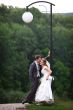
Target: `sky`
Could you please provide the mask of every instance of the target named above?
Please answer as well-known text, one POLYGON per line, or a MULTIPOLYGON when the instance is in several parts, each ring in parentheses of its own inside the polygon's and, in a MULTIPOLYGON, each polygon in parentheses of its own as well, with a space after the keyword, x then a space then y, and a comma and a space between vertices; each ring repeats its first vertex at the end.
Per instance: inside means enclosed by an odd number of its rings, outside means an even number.
MULTIPOLYGON (((53 13, 66 13, 73 12, 73 0, 44 0, 45 1, 51 2, 52 3, 56 5, 54 6, 53 7, 53 13)), ((15 6, 20 8, 24 8, 31 3, 37 1, 43 1, 43 0, 0 0, 0 4, 5 4, 3 5, 11 6, 15 7, 15 6)), ((38 3, 33 5, 31 5, 37 8, 42 12, 50 13, 49 12, 49 8, 50 10, 49 5, 50 4, 44 3, 38 3)), ((30 8, 31 8, 31 7, 30 6, 30 8)))

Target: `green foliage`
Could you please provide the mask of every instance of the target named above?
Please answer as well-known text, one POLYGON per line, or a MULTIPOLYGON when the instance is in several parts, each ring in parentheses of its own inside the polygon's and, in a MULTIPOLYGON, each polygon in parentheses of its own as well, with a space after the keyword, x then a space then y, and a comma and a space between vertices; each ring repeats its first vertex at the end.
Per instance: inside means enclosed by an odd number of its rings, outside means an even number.
POLYGON ((18 91, 9 91, 7 94, 8 98, 9 99, 7 99, 9 103, 16 103, 21 102, 22 97, 24 96, 24 92, 18 91))
POLYGON ((70 57, 69 53, 70 51, 69 45, 70 45, 69 41, 71 41, 70 36, 70 31, 64 27, 60 25, 59 26, 55 26, 53 29, 54 33, 53 37, 54 35, 54 40, 53 44, 54 48, 54 55, 56 55, 55 58, 57 57, 57 59, 59 55, 59 59, 63 61, 64 63, 70 65, 68 63, 70 62, 68 61, 70 57), (65 59, 66 59, 66 60, 65 61, 65 59))
POLYGON ((4 89, 0 88, 0 104, 3 103, 7 103, 8 102, 8 98, 4 89))
MULTIPOLYGON (((6 22, 6 24, 2 24, 2 26, 1 27, 6 27, 7 26, 8 28, 5 28, 3 32, 2 28, 0 30, 0 31, 2 34, 2 36, 0 36, 1 45, 0 50, 1 50, 0 52, 1 58, 0 56, 1 60, 0 59, 1 63, 1 68, 0 72, 1 80, 1 84, 3 87, 3 88, 7 89, 11 88, 15 89, 19 88, 19 90, 25 90, 26 81, 27 79, 28 81, 28 64, 29 62, 27 56, 26 51, 24 51, 26 47, 25 48, 25 45, 23 49, 23 45, 21 49, 20 48, 20 44, 17 43, 20 42, 20 38, 19 40, 16 35, 17 35, 17 31, 14 35, 15 30, 12 31, 12 33, 10 29, 7 29, 10 28, 10 24, 9 26, 6 22), (4 34, 7 33, 6 35, 4 34), (26 80, 24 80, 25 78, 26 80), (24 87, 23 85, 24 83, 24 87)), ((20 29, 18 28, 22 26, 16 25, 19 26, 17 29, 20 29)), ((22 46, 23 44, 25 42, 22 42, 22 46)), ((11 29, 13 28, 12 26, 11 29)))
POLYGON ((61 61, 56 61, 56 63, 55 63, 53 68, 54 68, 55 81, 54 82, 55 87, 54 92, 58 94, 60 96, 64 98, 66 98, 68 94, 68 90, 70 86, 69 76, 70 74, 69 68, 65 66, 64 65, 61 61))
POLYGON ((10 90, 12 91, 7 91, 3 89, 0 88, 0 104, 3 103, 16 103, 21 102, 21 100, 25 93, 20 91, 16 91, 10 90))

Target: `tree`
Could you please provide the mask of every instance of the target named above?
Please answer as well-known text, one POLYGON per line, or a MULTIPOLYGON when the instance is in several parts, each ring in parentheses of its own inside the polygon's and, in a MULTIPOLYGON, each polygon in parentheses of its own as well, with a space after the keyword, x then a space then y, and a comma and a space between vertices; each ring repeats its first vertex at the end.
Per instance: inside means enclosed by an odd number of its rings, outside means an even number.
POLYGON ((54 85, 55 89, 54 87, 54 91, 57 95, 58 93, 58 96, 64 97, 63 98, 68 96, 68 90, 70 86, 70 82, 69 77, 70 73, 69 68, 64 65, 61 61, 57 60, 53 67, 54 69, 55 80, 54 85))

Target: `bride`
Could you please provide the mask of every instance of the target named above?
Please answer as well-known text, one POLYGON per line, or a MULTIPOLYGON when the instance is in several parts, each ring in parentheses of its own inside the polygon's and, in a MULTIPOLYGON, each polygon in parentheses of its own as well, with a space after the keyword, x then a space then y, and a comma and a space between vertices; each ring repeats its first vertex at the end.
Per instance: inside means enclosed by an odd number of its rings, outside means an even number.
POLYGON ((53 104, 54 100, 51 87, 51 83, 53 79, 53 77, 51 75, 52 71, 51 70, 47 65, 46 63, 46 59, 42 59, 41 62, 42 69, 41 72, 43 75, 41 79, 40 80, 41 83, 40 84, 36 92, 35 97, 35 102, 46 102, 47 103, 52 102, 53 104))

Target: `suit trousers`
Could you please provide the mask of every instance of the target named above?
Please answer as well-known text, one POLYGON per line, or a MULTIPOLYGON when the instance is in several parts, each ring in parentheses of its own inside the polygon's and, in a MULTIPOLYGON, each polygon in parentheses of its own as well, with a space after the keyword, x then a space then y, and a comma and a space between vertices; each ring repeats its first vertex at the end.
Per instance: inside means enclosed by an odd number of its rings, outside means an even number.
POLYGON ((26 97, 25 98, 26 102, 31 103, 34 101, 35 95, 36 92, 39 85, 39 78, 35 78, 37 79, 33 81, 31 87, 31 88, 26 97))

